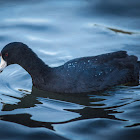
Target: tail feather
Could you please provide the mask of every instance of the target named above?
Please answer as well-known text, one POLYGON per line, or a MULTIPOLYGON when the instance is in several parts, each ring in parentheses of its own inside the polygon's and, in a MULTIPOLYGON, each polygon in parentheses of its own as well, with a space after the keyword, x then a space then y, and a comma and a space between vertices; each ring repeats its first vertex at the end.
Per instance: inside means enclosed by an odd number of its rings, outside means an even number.
POLYGON ((138 63, 139 70, 140 72, 140 61, 136 62, 138 63))

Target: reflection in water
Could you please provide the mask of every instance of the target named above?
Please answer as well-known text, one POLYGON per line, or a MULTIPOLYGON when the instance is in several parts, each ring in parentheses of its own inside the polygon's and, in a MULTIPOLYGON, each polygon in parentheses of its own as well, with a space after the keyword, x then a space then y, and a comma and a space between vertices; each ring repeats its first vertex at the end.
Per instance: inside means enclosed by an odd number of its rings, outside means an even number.
MULTIPOLYGON (((55 131, 63 135, 67 138, 71 138, 71 133, 73 133, 73 136, 79 134, 80 138, 81 139, 87 139, 88 136, 90 140, 93 136, 93 133, 95 138, 102 135, 98 134, 97 130, 100 129, 101 132, 104 132, 108 128, 112 129, 112 133, 116 136, 116 132, 118 133, 120 131, 120 127, 124 127, 124 133, 127 133, 127 128, 134 128, 139 126, 139 119, 134 116, 132 118, 132 111, 134 115, 139 109, 139 100, 135 94, 139 94, 140 97, 139 91, 139 87, 131 87, 123 86, 121 87, 117 87, 103 93, 92 94, 84 94, 80 95, 76 94, 64 94, 52 93, 39 90, 32 86, 32 90, 31 94, 25 94, 20 100, 17 104, 4 104, 1 113, 0 111, 0 116, 1 120, 10 122, 14 122, 20 124, 30 127, 44 127, 51 130, 55 131), (82 138, 80 134, 85 132, 84 138, 82 138), (131 110, 134 106, 135 111, 131 110), (133 119, 133 124, 131 123, 133 119), (80 131, 79 129, 80 126, 80 131)), ((110 134, 107 131, 106 135, 110 134)), ((19 89, 23 92, 24 90, 19 89)))
POLYGON ((23 96, 17 104, 4 104, 2 109, 3 113, 1 113, 1 120, 9 121, 14 122, 25 125, 31 127, 40 127, 42 126, 51 129, 53 129, 52 124, 60 124, 87 119, 96 118, 107 118, 115 120, 121 120, 112 115, 110 114, 118 113, 120 112, 112 110, 108 107, 102 108, 98 108, 104 104, 100 103, 100 102, 106 100, 101 97, 106 93, 100 93, 101 98, 97 97, 91 98, 89 97, 93 95, 84 95, 64 94, 52 93, 39 90, 34 87, 33 86, 31 94, 26 94, 28 95, 23 96), (66 111, 71 112, 73 117, 71 119, 71 114, 63 119, 59 119, 59 115, 63 118, 63 112, 58 113, 60 109, 64 111, 65 112, 66 111), (53 116, 53 109, 56 109, 55 112, 54 120, 47 119, 50 114, 46 114, 51 112, 53 116), (42 115, 47 115, 42 118, 46 118, 44 122, 40 119, 42 115), (38 111, 40 111, 40 112, 40 116, 37 115, 38 111), (41 114, 41 109, 44 113, 41 114), (31 111, 34 109, 35 113, 31 111), (50 108, 47 111, 46 108, 50 108), (74 115, 74 113, 76 114, 78 115, 74 115), (52 112, 48 111, 51 110, 52 112), (40 108, 39 106, 40 103, 40 108))

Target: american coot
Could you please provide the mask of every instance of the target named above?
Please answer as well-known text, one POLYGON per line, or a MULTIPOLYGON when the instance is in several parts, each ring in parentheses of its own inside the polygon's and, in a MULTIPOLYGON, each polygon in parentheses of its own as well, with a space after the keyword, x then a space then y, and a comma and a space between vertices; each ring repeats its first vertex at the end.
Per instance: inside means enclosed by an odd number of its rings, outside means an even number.
POLYGON ((132 84, 139 85, 139 62, 136 56, 131 56, 127 55, 126 51, 119 51, 111 53, 104 54, 96 56, 86 57, 79 58, 71 60, 60 66, 52 68, 47 65, 26 45, 22 43, 18 42, 13 42, 8 44, 2 49, 1 54, 1 59, 0 72, 7 66, 11 64, 18 64, 21 66, 31 75, 33 84, 36 88, 47 91, 65 93, 82 93, 102 91, 107 89, 113 86, 124 84, 132 84))

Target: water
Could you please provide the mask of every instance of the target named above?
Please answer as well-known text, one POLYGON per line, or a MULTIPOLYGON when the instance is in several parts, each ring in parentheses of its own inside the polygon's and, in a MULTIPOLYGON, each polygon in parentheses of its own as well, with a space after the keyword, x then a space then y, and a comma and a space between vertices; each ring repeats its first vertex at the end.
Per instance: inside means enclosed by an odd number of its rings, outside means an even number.
MULTIPOLYGON (((40 0, 24 1, 0 1, 0 31, 0 49, 9 42, 15 41, 19 41, 23 42, 32 48, 38 55, 42 59, 51 66, 58 66, 66 62, 71 59, 84 56, 91 56, 119 50, 127 50, 129 54, 137 55, 140 59, 140 7, 140 2, 137 0, 130 0, 124 1, 120 0, 114 1, 110 0, 106 1, 100 0, 40 0)), ((69 95, 44 92, 32 87, 32 83, 30 75, 18 65, 10 65, 0 75, 0 138, 3 139, 15 140, 24 139, 55 139, 66 140, 66 139, 77 140, 133 140, 131 139, 140 140, 140 115, 139 111, 140 105, 140 86, 126 87, 128 86, 117 87, 103 93, 97 94, 90 94, 86 96, 82 95, 69 95)))

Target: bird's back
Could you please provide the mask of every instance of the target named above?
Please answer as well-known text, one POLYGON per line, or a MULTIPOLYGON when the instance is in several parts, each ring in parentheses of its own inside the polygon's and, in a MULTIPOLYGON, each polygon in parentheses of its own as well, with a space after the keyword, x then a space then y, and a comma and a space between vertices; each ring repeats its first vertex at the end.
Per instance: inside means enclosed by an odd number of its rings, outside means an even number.
POLYGON ((53 85, 53 89, 55 89, 55 92, 76 93, 88 92, 97 91, 101 91, 109 88, 113 86, 118 85, 129 83, 133 83, 138 84, 138 79, 139 71, 138 66, 137 57, 133 56, 128 56, 126 52, 124 51, 120 51, 118 52, 110 53, 96 56, 92 57, 86 57, 74 59, 69 61, 63 65, 59 67, 54 68, 53 72, 53 76, 55 76, 50 80, 50 84, 52 81, 53 85))

